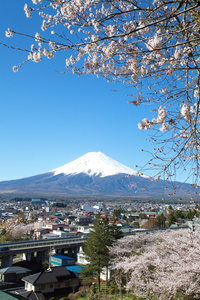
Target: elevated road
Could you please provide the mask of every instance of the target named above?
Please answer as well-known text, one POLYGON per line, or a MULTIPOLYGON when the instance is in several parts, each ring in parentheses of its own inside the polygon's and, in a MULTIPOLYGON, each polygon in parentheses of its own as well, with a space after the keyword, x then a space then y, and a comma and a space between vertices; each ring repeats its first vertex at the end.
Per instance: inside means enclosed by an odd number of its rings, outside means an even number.
POLYGON ((37 259, 42 260, 51 252, 54 250, 56 254, 56 252, 64 253, 64 251, 68 251, 69 253, 78 254, 79 248, 83 246, 87 238, 75 237, 66 238, 57 238, 41 240, 33 240, 16 242, 8 243, 0 243, 0 255, 2 263, 1 262, 1 267, 7 267, 12 265, 12 259, 15 255, 23 253, 26 257, 27 260, 32 260, 36 252, 37 259))
MULTIPOLYGON (((25 259, 31 261, 35 259, 42 261, 52 252, 56 253, 63 254, 67 252, 69 256, 76 257, 77 253, 78 253, 80 248, 85 244, 87 237, 67 237, 63 238, 57 238, 41 240, 33 240, 16 242, 8 243, 4 243, 0 244, 0 249, 1 267, 7 267, 12 265, 12 260, 15 255, 23 253, 25 259)), ((128 233, 124 233, 124 235, 147 234, 158 231, 162 231, 169 230, 165 228, 166 229, 139 230, 135 230, 128 233)), ((190 228, 186 226, 184 227, 170 228, 171 230, 186 229, 190 228)))
POLYGON ((6 243, 1 243, 0 246, 0 256, 2 256, 10 254, 13 252, 15 254, 27 252, 29 249, 32 253, 35 249, 35 251, 39 250, 52 249, 60 249, 64 247, 69 248, 74 247, 78 247, 83 246, 86 240, 86 238, 75 237, 71 238, 67 237, 69 238, 57 238, 41 240, 33 240, 16 242, 6 243), (5 250, 4 249, 4 248, 9 248, 5 250))

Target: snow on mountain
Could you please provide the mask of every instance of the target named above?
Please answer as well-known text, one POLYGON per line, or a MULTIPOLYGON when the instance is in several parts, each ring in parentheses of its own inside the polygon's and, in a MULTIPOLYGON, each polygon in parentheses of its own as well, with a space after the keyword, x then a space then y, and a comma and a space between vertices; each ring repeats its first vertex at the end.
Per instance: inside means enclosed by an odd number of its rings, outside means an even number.
MULTIPOLYGON (((30 177, 14 180, 0 182, 0 195, 5 195, 7 194, 20 197, 61 197, 76 196, 80 197, 93 196, 103 197, 107 196, 112 197, 123 197, 127 196, 154 199, 160 199, 164 196, 164 192, 173 194, 174 190, 174 187, 177 187, 175 197, 180 198, 187 198, 189 194, 185 195, 185 191, 191 188, 190 184, 185 184, 166 182, 161 181, 163 180, 153 181, 147 176, 136 176, 130 177, 125 175, 137 175, 136 171, 114 160, 100 152, 91 152, 65 165, 46 173, 40 174, 30 177), (167 186, 167 192, 164 191, 164 186, 167 186), (134 194, 139 192, 139 194, 134 194)), ((191 194, 194 198, 195 196, 191 190, 191 194)))
POLYGON ((133 175, 137 175, 136 171, 114 160, 103 153, 101 152, 89 152, 81 157, 67 164, 55 169, 49 172, 53 172, 55 176, 56 175, 60 174, 71 175, 82 173, 86 174, 90 176, 94 176, 92 175, 103 177, 114 175, 122 173, 122 174, 133 175))

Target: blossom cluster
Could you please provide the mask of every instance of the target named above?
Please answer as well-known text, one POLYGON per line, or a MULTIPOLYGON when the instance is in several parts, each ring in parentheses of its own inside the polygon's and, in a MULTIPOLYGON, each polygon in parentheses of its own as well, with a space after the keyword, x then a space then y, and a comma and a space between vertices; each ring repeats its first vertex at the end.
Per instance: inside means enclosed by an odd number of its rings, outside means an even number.
POLYGON ((10 37, 8 38, 13 37, 13 34, 12 29, 11 31, 9 27, 5 33, 6 37, 10 37))
POLYGON ((168 129, 169 125, 169 124, 165 122, 167 114, 166 109, 167 108, 163 107, 160 106, 157 111, 158 115, 157 114, 157 118, 153 118, 152 121, 151 121, 146 118, 141 121, 138 125, 139 130, 140 129, 144 129, 147 130, 151 128, 153 126, 158 124, 162 124, 161 128, 160 126, 160 131, 164 132, 165 131, 168 129))
POLYGON ((200 272, 198 266, 200 262, 200 255, 199 251, 200 243, 200 236, 188 229, 181 229, 174 231, 170 230, 152 233, 148 235, 142 233, 135 236, 129 236, 119 240, 117 242, 111 249, 112 260, 115 265, 117 270, 120 271, 121 277, 124 277, 126 290, 133 290, 137 296, 147 296, 151 295, 156 299, 175 299, 176 293, 180 291, 185 295, 192 295, 195 299, 199 299, 200 295, 200 272))
MULTIPOLYGON (((37 11, 42 19, 40 34, 38 29, 26 61, 39 62, 45 58, 52 59, 61 52, 66 53, 65 67, 78 75, 87 74, 94 74, 105 79, 110 82, 121 82, 130 86, 133 90, 130 103, 137 106, 144 104, 153 105, 157 116, 153 116, 152 121, 145 118, 138 124, 139 129, 156 129, 158 138, 166 134, 168 140, 168 134, 172 130, 172 136, 177 147, 176 152, 180 158, 186 159, 194 157, 192 151, 199 151, 200 138, 199 133, 199 106, 200 102, 199 83, 200 73, 199 38, 199 24, 198 20, 199 10, 199 2, 182 0, 175 1, 155 0, 136 1, 114 0, 109 1, 97 0, 32 0, 33 7, 24 6, 25 15, 29 18, 37 11), (183 135, 188 135, 187 148, 183 141, 183 135)), ((12 37, 15 32, 9 29, 5 32, 7 37, 12 37)), ((16 66, 13 70, 17 71, 20 67, 16 66)))

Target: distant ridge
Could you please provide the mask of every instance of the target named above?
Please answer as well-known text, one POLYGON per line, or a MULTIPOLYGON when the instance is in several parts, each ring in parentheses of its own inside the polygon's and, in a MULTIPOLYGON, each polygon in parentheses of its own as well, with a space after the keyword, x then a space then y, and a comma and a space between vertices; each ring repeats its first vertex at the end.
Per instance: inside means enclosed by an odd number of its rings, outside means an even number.
POLYGON ((185 194, 184 190, 190 190, 191 188, 189 184, 181 184, 178 182, 173 183, 161 181, 152 181, 152 178, 145 175, 141 176, 138 176, 136 171, 114 160, 101 152, 90 152, 69 163, 48 172, 34 176, 21 179, 0 182, 0 195, 12 195, 35 196, 40 197, 44 196, 49 197, 60 197, 75 196, 83 197, 87 196, 108 197, 128 197, 151 199, 159 199, 172 193, 175 186, 178 193, 172 197, 179 197, 186 198, 190 197, 192 193, 185 194), (126 175, 134 175, 128 178, 126 175))

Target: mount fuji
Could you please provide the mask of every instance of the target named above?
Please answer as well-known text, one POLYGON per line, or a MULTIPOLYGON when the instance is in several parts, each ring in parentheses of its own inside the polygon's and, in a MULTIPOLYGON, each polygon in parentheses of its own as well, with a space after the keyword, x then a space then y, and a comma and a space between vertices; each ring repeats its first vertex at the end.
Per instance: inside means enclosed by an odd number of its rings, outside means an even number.
POLYGON ((171 193, 175 184, 180 189, 176 197, 183 197, 184 191, 190 189, 190 185, 186 184, 174 183, 173 187, 170 182, 154 181, 148 175, 138 176, 136 171, 114 160, 101 152, 90 152, 67 164, 45 173, 34 176, 21 179, 0 182, 0 195, 10 195, 33 196, 60 197, 77 196, 81 197, 92 196, 103 197, 107 196, 112 197, 119 197, 128 196, 140 198, 151 198, 162 199, 164 192, 164 186, 167 187, 167 193, 171 193))
POLYGON ((61 174, 68 175, 76 175, 82 173, 83 173, 89 176, 94 176, 105 177, 119 174, 136 175, 137 172, 130 168, 114 160, 101 152, 89 152, 81 157, 65 165, 51 171, 50 172, 50 173, 54 172, 54 176, 57 175, 61 174))

